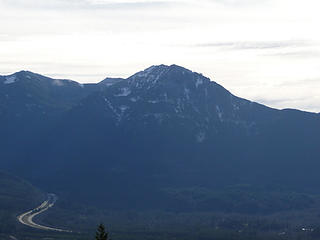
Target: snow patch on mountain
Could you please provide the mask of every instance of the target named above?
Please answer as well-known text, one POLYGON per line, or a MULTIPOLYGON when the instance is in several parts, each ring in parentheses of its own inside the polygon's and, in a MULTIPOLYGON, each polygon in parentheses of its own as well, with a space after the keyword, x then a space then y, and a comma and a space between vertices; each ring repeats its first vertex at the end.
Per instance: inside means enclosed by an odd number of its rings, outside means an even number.
POLYGON ((135 74, 128 79, 131 86, 132 86, 139 89, 144 87, 145 85, 147 89, 149 89, 155 86, 158 81, 162 76, 163 74, 167 72, 169 67, 164 65, 159 65, 161 66, 153 66, 135 74))
POLYGON ((114 114, 118 116, 118 113, 117 112, 109 100, 105 97, 104 98, 105 103, 106 102, 108 107, 114 114))
POLYGON ((176 113, 182 113, 184 110, 184 105, 183 101, 179 98, 178 97, 175 108, 174 109, 176 113))
POLYGON ((155 104, 161 102, 158 100, 149 100, 148 103, 150 103, 155 104))
POLYGON ((216 111, 218 115, 220 121, 222 122, 223 120, 223 116, 222 111, 221 111, 219 106, 217 104, 216 109, 216 111))
POLYGON ((203 79, 199 78, 197 78, 195 84, 197 89, 200 85, 204 84, 203 83, 203 79))
POLYGON ((206 133, 203 131, 201 131, 197 133, 196 138, 196 139, 198 143, 202 143, 205 139, 206 137, 206 133))
POLYGON ((126 112, 126 111, 130 109, 130 107, 126 105, 114 106, 108 98, 105 97, 103 98, 107 105, 106 108, 107 112, 110 109, 113 114, 116 120, 116 124, 118 125, 122 120, 124 115, 126 112))
POLYGON ((131 94, 131 90, 127 87, 123 88, 121 88, 120 91, 120 93, 115 95, 117 97, 125 97, 131 94))
POLYGON ((155 113, 154 116, 160 124, 163 122, 164 118, 164 114, 162 113, 155 113))
POLYGON ((166 92, 163 94, 165 102, 168 102, 168 94, 166 92))
POLYGON ((5 79, 4 84, 11 84, 15 82, 16 82, 17 79, 15 75, 11 75, 13 76, 9 76, 5 78, 6 80, 5 79))
POLYGON ((58 86, 64 86, 64 85, 63 81, 56 79, 52 82, 53 85, 58 86))
POLYGON ((185 87, 184 89, 184 93, 187 100, 190 100, 190 90, 189 89, 185 87))
POLYGON ((137 102, 138 100, 138 98, 136 97, 131 97, 130 100, 132 102, 137 102))
POLYGON ((119 108, 122 114, 127 110, 129 109, 129 106, 123 105, 122 104, 119 108))

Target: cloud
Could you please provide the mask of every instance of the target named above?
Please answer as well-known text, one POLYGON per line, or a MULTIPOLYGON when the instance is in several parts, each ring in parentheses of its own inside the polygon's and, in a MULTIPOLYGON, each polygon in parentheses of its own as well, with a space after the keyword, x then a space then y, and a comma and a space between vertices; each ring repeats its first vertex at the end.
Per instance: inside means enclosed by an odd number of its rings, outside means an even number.
POLYGON ((159 0, 152 0, 148 1, 144 0, 121 0, 117 1, 113 0, 48 0, 44 1, 40 0, 1 0, 1 3, 5 6, 13 8, 31 9, 52 10, 58 9, 61 10, 90 10, 94 9, 96 10, 113 9, 117 9, 117 8, 121 9, 130 8, 128 9, 139 8, 158 7, 178 4, 179 0, 175 1, 159 0))
POLYGON ((285 51, 277 52, 273 53, 263 54, 265 56, 276 57, 280 57, 297 58, 316 58, 320 57, 320 51, 316 49, 312 49, 308 50, 301 50, 285 51))
POLYGON ((221 42, 205 43, 193 45, 193 47, 214 48, 220 48, 232 50, 257 50, 262 49, 260 50, 271 49, 276 49, 294 47, 309 46, 310 44, 311 43, 307 41, 290 40, 286 41, 252 41, 230 42, 221 42))
POLYGON ((307 98, 287 98, 283 97, 285 98, 254 98, 253 100, 256 102, 262 103, 267 105, 270 106, 276 106, 286 104, 290 102, 293 102, 305 100, 307 98))
POLYGON ((304 111, 315 112, 319 112, 319 106, 320 108, 319 100, 319 96, 306 96, 304 97, 296 98, 298 97, 284 98, 260 98, 252 99, 256 102, 258 102, 268 106, 271 106, 278 109, 303 109, 304 111))
POLYGON ((272 1, 270 0, 258 0, 260 1, 254 0, 209 0, 209 2, 212 2, 228 6, 237 7, 241 7, 254 6, 266 4, 267 3, 272 1))
POLYGON ((278 84, 277 86, 281 87, 288 86, 304 86, 302 87, 311 86, 311 87, 314 86, 320 87, 320 78, 312 78, 308 79, 299 80, 291 81, 285 81, 278 84))
POLYGON ((163 7, 171 6, 176 5, 184 5, 189 4, 194 5, 209 4, 217 4, 230 7, 236 7, 259 6, 272 0, 258 0, 260 1, 252 0, 44 0, 0 0, 0 5, 11 7, 15 7, 27 9, 28 8, 34 9, 49 10, 59 9, 63 10, 78 9, 101 9, 99 10, 107 9, 128 8, 132 9, 136 8, 163 7))

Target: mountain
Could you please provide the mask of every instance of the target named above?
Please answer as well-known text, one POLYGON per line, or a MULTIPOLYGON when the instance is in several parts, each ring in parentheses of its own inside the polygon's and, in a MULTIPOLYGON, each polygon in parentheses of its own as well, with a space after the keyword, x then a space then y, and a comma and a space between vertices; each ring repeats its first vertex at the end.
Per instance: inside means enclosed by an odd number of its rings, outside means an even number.
POLYGON ((105 78, 105 79, 98 83, 98 85, 103 86, 111 86, 121 81, 126 80, 122 78, 105 78))
MULTIPOLYGON (((293 201, 289 206, 309 206, 310 201, 301 195, 291 198, 291 192, 306 193, 319 193, 318 187, 319 175, 317 170, 320 166, 319 159, 320 121, 319 114, 304 112, 290 109, 278 110, 237 97, 217 83, 197 73, 176 65, 162 65, 151 67, 126 79, 107 79, 99 83, 88 86, 67 81, 61 86, 52 86, 56 80, 47 79, 50 91, 40 88, 36 91, 46 96, 56 93, 58 97, 53 97, 52 109, 47 107, 48 115, 54 116, 48 126, 46 119, 40 117, 39 111, 32 112, 32 116, 44 126, 40 133, 34 125, 35 132, 22 134, 28 142, 17 156, 13 148, 9 151, 7 167, 51 192, 59 192, 79 201, 113 209, 167 209, 175 211, 185 211, 218 209, 226 211, 272 211, 286 208, 284 202, 293 201), (283 202, 276 202, 272 208, 257 203, 256 208, 244 206, 252 205, 252 189, 260 194, 256 199, 268 199, 268 196, 282 196, 283 202), (238 186, 249 186, 244 189, 238 186)), ((13 85, 21 82, 8 77, 3 77, 3 94, 7 93, 9 87, 20 96, 28 93, 13 85)), ((12 112, 18 112, 21 108, 25 109, 25 98, 11 107, 12 112)), ((30 126, 24 114, 14 125, 30 126)), ((30 81, 43 81, 39 79, 31 77, 30 81)), ((6 123, 6 118, 1 117, 0 121, 6 123)), ((48 107, 48 99, 44 105, 48 107)))
POLYGON ((29 142, 33 142, 41 132, 49 127, 51 123, 55 121, 58 116, 69 109, 92 92, 98 90, 98 86, 94 84, 80 84, 76 82, 68 80, 53 79, 30 72, 26 71, 22 71, 8 76, 0 76, 0 120, 1 118, 0 133, 1 137, 0 143, 4 151, 1 151, 0 156, 5 161, 11 157, 18 158, 20 156, 11 156, 17 154, 17 152, 24 152, 29 142))

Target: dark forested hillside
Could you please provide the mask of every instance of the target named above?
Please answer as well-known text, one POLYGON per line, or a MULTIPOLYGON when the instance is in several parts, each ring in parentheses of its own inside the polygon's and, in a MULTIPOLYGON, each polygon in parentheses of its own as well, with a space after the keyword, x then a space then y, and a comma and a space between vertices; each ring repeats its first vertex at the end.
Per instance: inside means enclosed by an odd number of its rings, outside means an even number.
POLYGON ((16 217, 18 214, 35 207, 43 201, 47 197, 41 191, 34 187, 29 183, 21 179, 3 172, 1 170, 0 175, 0 233, 7 232, 14 232, 16 224, 16 217))

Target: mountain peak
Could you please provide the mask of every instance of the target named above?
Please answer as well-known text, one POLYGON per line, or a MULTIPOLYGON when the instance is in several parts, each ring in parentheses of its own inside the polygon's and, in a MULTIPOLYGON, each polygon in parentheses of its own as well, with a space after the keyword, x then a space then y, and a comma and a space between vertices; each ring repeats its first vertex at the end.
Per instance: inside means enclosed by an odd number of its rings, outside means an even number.
POLYGON ((48 78, 46 77, 36 73, 31 72, 31 71, 22 70, 8 75, 1 76, 6 80, 3 82, 8 84, 13 83, 21 79, 25 79, 25 78, 29 79, 38 78, 48 78))
POLYGON ((3 84, 12 84, 18 81, 22 78, 26 77, 30 78, 32 77, 27 77, 32 74, 33 74, 33 73, 26 71, 23 70, 23 71, 16 72, 12 74, 3 76, 1 76, 3 79, 3 84))
POLYGON ((19 71, 13 74, 18 74, 16 75, 21 74, 36 74, 30 71, 24 70, 20 70, 22 71, 19 71))
POLYGON ((144 86, 148 88, 152 87, 159 84, 163 85, 164 84, 168 84, 172 85, 173 84, 178 86, 185 85, 194 85, 197 87, 205 83, 209 83, 210 79, 205 77, 201 74, 194 72, 190 70, 174 64, 169 66, 170 65, 165 65, 154 65, 144 70, 139 72, 128 78, 129 82, 133 85, 139 88, 144 86))
POLYGON ((42 75, 29 71, 25 70, 21 70, 21 71, 16 72, 8 76, 24 77, 28 76, 31 77, 37 76, 41 76, 43 77, 42 75))
POLYGON ((98 84, 107 86, 111 86, 115 84, 124 80, 126 79, 120 78, 114 78, 108 77, 106 78, 98 83, 98 84))
POLYGON ((192 71, 185 68, 181 66, 175 64, 169 65, 162 64, 160 65, 154 65, 148 68, 141 72, 150 73, 155 73, 159 71, 174 71, 189 72, 191 73, 192 71))
POLYGON ((35 85, 33 84, 39 85, 40 83, 49 86, 59 87, 66 86, 74 86, 83 88, 84 85, 72 80, 64 79, 58 79, 52 78, 36 73, 29 71, 23 70, 13 73, 14 74, 4 76, 0 76, 0 84, 1 82, 5 85, 18 84, 16 83, 20 84, 35 85))

